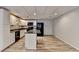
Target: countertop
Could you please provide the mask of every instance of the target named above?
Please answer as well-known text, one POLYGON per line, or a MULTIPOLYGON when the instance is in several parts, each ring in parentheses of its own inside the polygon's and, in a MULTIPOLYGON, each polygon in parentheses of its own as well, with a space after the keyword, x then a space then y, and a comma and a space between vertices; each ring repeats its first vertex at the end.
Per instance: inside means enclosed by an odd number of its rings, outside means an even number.
POLYGON ((17 29, 12 29, 10 30, 11 34, 13 32, 24 30, 28 29, 26 28, 21 28, 17 29))

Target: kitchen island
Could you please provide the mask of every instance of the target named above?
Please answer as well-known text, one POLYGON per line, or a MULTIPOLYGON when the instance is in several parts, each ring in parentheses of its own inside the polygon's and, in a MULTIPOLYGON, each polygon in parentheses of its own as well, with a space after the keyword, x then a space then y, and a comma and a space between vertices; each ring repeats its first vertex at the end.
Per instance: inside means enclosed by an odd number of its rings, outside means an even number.
POLYGON ((36 49, 36 47, 37 35, 36 33, 26 33, 25 36, 25 48, 28 49, 36 49))

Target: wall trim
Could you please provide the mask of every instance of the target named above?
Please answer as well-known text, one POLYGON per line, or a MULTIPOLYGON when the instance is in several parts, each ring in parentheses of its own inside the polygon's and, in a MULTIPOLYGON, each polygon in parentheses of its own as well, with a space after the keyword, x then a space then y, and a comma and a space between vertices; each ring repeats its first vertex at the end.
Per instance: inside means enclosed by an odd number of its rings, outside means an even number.
POLYGON ((15 42, 12 43, 8 45, 8 46, 1 50, 1 52, 3 52, 8 48, 14 44, 15 42))

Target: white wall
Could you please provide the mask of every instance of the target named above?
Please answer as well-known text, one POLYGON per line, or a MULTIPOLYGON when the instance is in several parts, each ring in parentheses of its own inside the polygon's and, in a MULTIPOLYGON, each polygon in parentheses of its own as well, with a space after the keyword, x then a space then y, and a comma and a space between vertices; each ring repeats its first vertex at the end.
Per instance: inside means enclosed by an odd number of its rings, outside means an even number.
POLYGON ((75 10, 60 17, 54 20, 54 35, 64 41, 76 48, 79 49, 79 9, 78 9, 76 10, 75 10))
POLYGON ((53 20, 49 19, 46 20, 46 19, 42 20, 37 20, 37 22, 43 22, 44 24, 44 35, 53 35, 53 20))
POLYGON ((2 50, 3 44, 3 39, 2 41, 3 37, 3 27, 2 29, 3 25, 2 27, 3 23, 3 20, 2 22, 3 16, 3 12, 2 11, 4 10, 0 9, 0 52, 2 50))
POLYGON ((10 35, 10 21, 9 12, 3 9, 0 9, 0 52, 2 50, 11 44, 10 35))

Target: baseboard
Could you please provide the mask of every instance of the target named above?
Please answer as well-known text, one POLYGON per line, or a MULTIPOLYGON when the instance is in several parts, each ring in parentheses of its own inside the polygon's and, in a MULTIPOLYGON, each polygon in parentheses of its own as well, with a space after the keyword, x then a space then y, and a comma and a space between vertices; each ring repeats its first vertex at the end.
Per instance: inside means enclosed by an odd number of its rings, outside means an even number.
POLYGON ((46 36, 54 36, 52 35, 43 35, 46 36))
MULTIPOLYGON (((10 44, 10 45, 0 51, 2 52, 14 44, 16 43, 14 42, 10 44)), ((24 36, 20 38, 21 40, 24 36)))
POLYGON ((79 50, 79 48, 78 48, 71 44, 63 40, 63 38, 61 38, 58 36, 54 35, 54 37, 64 42, 74 48, 78 50, 79 50))
POLYGON ((16 42, 14 42, 12 43, 2 50, 0 51, 2 52, 14 44, 16 42))

